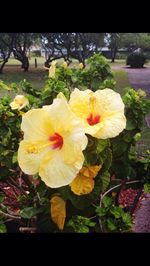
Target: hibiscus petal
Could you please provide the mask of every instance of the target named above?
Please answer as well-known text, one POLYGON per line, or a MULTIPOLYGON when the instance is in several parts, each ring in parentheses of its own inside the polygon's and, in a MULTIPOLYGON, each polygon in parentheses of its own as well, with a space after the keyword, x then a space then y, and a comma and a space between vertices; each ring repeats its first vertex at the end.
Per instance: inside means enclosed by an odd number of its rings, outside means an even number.
POLYGON ((42 162, 43 158, 45 158, 46 154, 49 158, 50 161, 52 155, 51 151, 49 147, 49 143, 47 144, 43 143, 39 141, 35 141, 33 142, 24 140, 20 142, 20 143, 18 151, 18 161, 19 165, 24 173, 31 175, 38 173, 40 165, 42 162))
POLYGON ((86 167, 82 167, 82 170, 81 168, 80 173, 86 177, 94 178, 98 173, 102 167, 102 165, 92 165, 94 166, 86 167))
POLYGON ((78 196, 87 194, 91 193, 94 187, 94 180, 91 178, 86 177, 81 174, 78 174, 76 178, 74 179, 70 185, 71 189, 71 190, 74 194, 78 195, 78 196))
POLYGON ((90 95, 92 94, 92 91, 89 90, 81 91, 79 89, 75 88, 75 90, 71 93, 70 97, 69 104, 73 112, 84 122, 85 118, 86 120, 88 116, 91 111, 90 109, 89 102, 90 95))
MULTIPOLYGON (((42 163, 39 170, 39 174, 41 178, 46 184, 48 186, 52 188, 55 188, 63 186, 70 184, 77 174, 82 167, 84 161, 84 157, 82 153, 83 152, 78 153, 78 156, 73 164, 66 160, 64 161, 61 152, 60 154, 58 150, 53 156, 51 160, 50 161, 47 155, 47 157, 42 163)), ((68 157, 69 159, 69 154, 68 157)))
POLYGON ((24 139, 37 140, 47 140, 50 135, 53 135, 54 132, 52 128, 51 118, 49 113, 46 109, 42 108, 40 109, 33 109, 29 111, 23 115, 22 120, 21 128, 24 132, 24 139))
POLYGON ((102 139, 112 138, 118 136, 126 127, 126 118, 123 114, 119 113, 117 113, 115 114, 107 115, 107 118, 102 121, 101 123, 101 127, 93 136, 97 138, 102 139))
POLYGON ((105 114, 105 112, 119 112, 123 113, 124 111, 124 104, 121 97, 119 93, 116 92, 111 89, 105 89, 101 90, 97 90, 94 94, 95 98, 96 96, 97 111, 98 109, 101 115, 105 114))
POLYGON ((66 203, 61 197, 57 196, 53 196, 51 200, 50 199, 51 207, 51 217, 54 223, 57 224, 58 228, 61 230, 63 230, 66 216, 66 203))
POLYGON ((93 178, 97 175, 102 166, 100 165, 92 165, 94 166, 86 167, 82 167, 82 168, 70 185, 71 189, 73 193, 80 196, 81 195, 87 194, 91 193, 94 187, 94 182, 93 178))

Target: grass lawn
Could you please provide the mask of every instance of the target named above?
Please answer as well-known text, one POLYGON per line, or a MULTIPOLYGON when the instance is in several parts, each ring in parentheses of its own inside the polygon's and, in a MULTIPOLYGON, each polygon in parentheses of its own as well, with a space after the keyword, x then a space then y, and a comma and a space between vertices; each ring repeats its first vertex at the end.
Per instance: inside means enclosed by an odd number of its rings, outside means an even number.
POLYGON ((123 95, 123 89, 126 87, 130 86, 129 80, 128 79, 128 75, 126 71, 122 70, 115 70, 113 71, 115 82, 116 80, 115 90, 122 95, 123 95))
MULTIPOLYGON (((7 65, 5 66, 16 65, 21 65, 21 62, 13 58, 10 58, 8 61, 7 65)), ((44 57, 36 57, 37 61, 37 64, 40 65, 44 65, 45 59, 44 57)), ((34 65, 35 63, 35 57, 31 57, 31 59, 29 59, 29 61, 30 65, 34 65)))
MULTIPOLYGON (((0 80, 1 80, 6 84, 11 86, 11 83, 14 83, 19 84, 19 82, 25 79, 32 84, 32 86, 38 90, 42 89, 44 85, 45 81, 45 79, 48 75, 48 72, 43 68, 36 68, 38 69, 32 68, 28 71, 30 72, 25 72, 18 66, 12 67, 14 66, 10 67, 6 67, 4 70, 4 74, 0 74, 0 80)), ((4 95, 8 94, 8 91, 0 89, 0 97, 4 96, 4 95)), ((12 97, 16 94, 12 91, 13 92, 9 91, 9 93, 12 97)))
POLYGON ((48 74, 47 72, 44 68, 40 68, 34 69, 35 68, 30 68, 28 72, 24 72, 20 67, 21 66, 17 66, 13 67, 13 66, 11 67, 6 67, 4 70, 4 74, 1 74, 0 77, 1 80, 8 85, 9 85, 14 82, 17 83, 18 83, 22 80, 25 79, 31 83, 35 88, 40 89, 44 84, 44 76, 45 78, 48 74))
POLYGON ((124 59, 116 59, 114 63, 112 63, 110 59, 108 59, 108 63, 112 66, 124 65, 125 67, 126 63, 126 60, 124 59))
MULTIPOLYGON (((36 57, 37 61, 37 68, 35 68, 35 57, 32 57, 29 61, 30 65, 29 70, 28 72, 24 72, 22 68, 21 70, 21 62, 13 58, 10 58, 8 62, 5 66, 3 70, 3 74, 0 74, 0 80, 1 80, 8 85, 12 85, 10 84, 14 82, 18 84, 21 80, 25 79, 33 85, 33 87, 39 90, 40 88, 41 90, 44 85, 45 81, 45 79, 48 75, 48 71, 44 69, 44 65, 45 59, 44 57, 36 57)), ((71 66, 75 66, 79 63, 78 62, 77 60, 73 60, 71 66)), ((62 59, 58 59, 60 60, 56 60, 61 64, 64 60, 62 59)), ((0 96, 5 94, 6 93, 1 90, 0 96)))

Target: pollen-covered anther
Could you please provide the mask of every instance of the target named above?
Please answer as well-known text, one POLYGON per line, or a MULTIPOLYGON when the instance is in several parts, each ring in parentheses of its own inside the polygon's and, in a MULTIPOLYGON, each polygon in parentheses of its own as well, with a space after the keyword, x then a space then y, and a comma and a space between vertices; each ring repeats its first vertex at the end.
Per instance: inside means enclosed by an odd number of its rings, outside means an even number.
POLYGON ((27 153, 32 154, 37 154, 38 152, 38 150, 36 146, 35 145, 31 145, 31 146, 27 148, 27 153))
POLYGON ((50 135, 49 139, 52 143, 53 142, 51 146, 53 150, 54 149, 61 149, 63 145, 63 137, 56 132, 51 136, 50 135))
POLYGON ((95 103, 96 101, 96 97, 92 95, 91 97, 90 95, 90 100, 89 98, 90 103, 95 103))

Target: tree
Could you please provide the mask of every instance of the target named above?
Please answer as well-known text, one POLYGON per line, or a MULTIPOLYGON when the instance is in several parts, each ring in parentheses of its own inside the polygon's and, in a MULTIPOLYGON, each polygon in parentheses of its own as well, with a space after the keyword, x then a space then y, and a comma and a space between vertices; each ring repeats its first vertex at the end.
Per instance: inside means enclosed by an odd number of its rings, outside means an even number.
POLYGON ((73 48, 71 52, 71 56, 76 59, 80 62, 82 62, 85 67, 85 59, 89 58, 94 52, 98 52, 98 49, 103 45, 104 41, 104 35, 100 33, 75 33, 74 35, 73 44, 73 48))
POLYGON ((12 51, 13 51, 14 37, 15 36, 11 33, 0 33, 0 61, 1 65, 0 63, 0 74, 4 73, 3 72, 3 69, 6 63, 7 63, 12 51))
POLYGON ((51 62, 54 60, 61 58, 65 58, 63 59, 70 62, 69 56, 69 52, 71 48, 70 46, 71 44, 71 34, 67 34, 66 32, 66 39, 64 33, 43 33, 45 34, 41 34, 42 44, 45 50, 46 54, 46 59, 45 66, 48 67, 49 67, 51 62))
POLYGON ((150 37, 149 33, 123 33, 122 32, 121 37, 122 46, 128 48, 128 51, 131 52, 132 52, 138 48, 140 48, 142 52, 149 48, 150 48, 150 37))
POLYGON ((70 63, 72 58, 76 59, 80 62, 82 62, 85 66, 85 59, 89 57, 95 52, 97 52, 99 47, 104 43, 104 34, 100 33, 47 33, 41 35, 42 39, 43 45, 48 55, 47 59, 45 63, 45 66, 49 66, 49 63, 55 59, 63 58, 70 63))
POLYGON ((106 39, 107 44, 108 42, 108 47, 109 47, 111 51, 111 55, 112 63, 116 62, 115 61, 116 55, 119 47, 121 43, 120 38, 120 34, 118 33, 107 33, 105 37, 106 39))
POLYGON ((13 52, 15 59, 19 60, 22 64, 22 68, 23 68, 25 72, 28 71, 29 65, 29 60, 28 55, 29 49, 33 43, 35 43, 38 38, 38 34, 30 33, 14 33, 14 39, 13 52))

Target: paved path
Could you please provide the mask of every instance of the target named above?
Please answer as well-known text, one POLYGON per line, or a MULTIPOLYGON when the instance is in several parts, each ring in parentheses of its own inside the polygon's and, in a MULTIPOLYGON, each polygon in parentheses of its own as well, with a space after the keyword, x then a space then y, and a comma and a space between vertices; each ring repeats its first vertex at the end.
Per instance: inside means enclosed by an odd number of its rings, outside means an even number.
POLYGON ((139 208, 135 211, 135 215, 133 227, 133 232, 138 233, 150 233, 150 194, 145 194, 145 197, 141 201, 140 205, 141 204, 140 208, 139 208))
POLYGON ((146 91, 148 97, 150 98, 150 67, 147 67, 139 69, 135 69, 123 66, 113 66, 112 69, 117 70, 125 70, 128 74, 129 81, 131 85, 132 86, 136 89, 140 88, 146 91))

